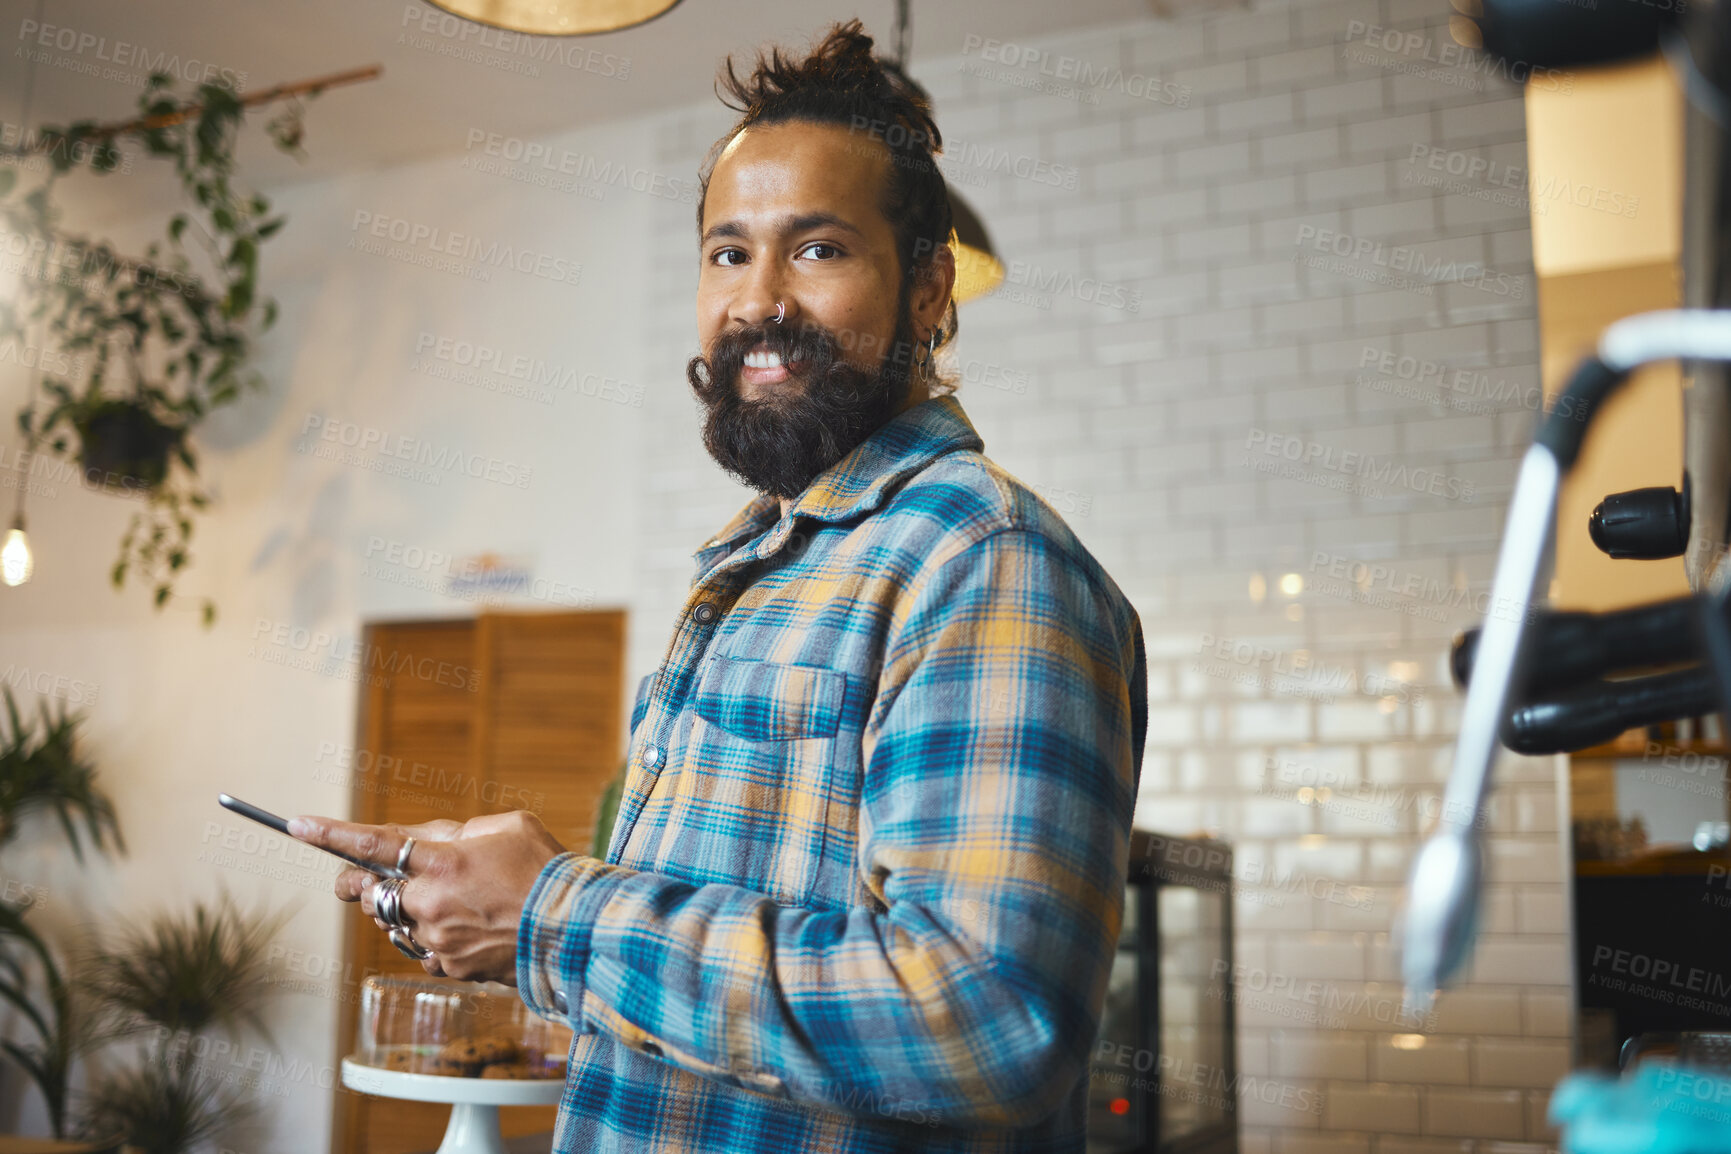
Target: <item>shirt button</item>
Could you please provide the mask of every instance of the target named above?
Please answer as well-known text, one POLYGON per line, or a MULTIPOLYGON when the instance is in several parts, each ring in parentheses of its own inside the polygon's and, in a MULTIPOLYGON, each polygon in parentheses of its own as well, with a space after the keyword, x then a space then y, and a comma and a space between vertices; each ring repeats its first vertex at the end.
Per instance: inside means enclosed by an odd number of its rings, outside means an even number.
POLYGON ((654 1040, 646 1040, 641 1047, 643 1052, 652 1056, 659 1057, 663 1057, 663 1052, 660 1046, 654 1040))
POLYGON ((555 1009, 560 1015, 568 1015, 568 1000, 566 994, 562 991, 555 991, 553 995, 553 1004, 555 1009))
POLYGON ((712 604, 705 602, 697 605, 693 612, 694 619, 701 624, 709 624, 716 616, 716 610, 712 604))
POLYGON ((645 751, 642 757, 643 764, 650 768, 654 768, 660 765, 662 758, 662 751, 660 747, 656 746, 650 746, 645 751))

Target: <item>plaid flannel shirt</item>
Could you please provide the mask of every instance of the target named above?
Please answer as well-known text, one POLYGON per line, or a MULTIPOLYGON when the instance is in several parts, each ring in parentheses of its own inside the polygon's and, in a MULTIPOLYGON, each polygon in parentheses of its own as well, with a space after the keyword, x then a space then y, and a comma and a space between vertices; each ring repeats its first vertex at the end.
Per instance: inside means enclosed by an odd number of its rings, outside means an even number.
POLYGON ((1147 719, 1144 643, 1136 611, 1050 507, 981 454, 984 445, 954 398, 939 396, 898 415, 810 485, 784 517, 774 499, 757 497, 696 555, 697 573, 662 665, 640 687, 632 718, 628 775, 606 860, 568 852, 553 859, 537 879, 520 922, 517 979, 524 1001, 576 1029, 555 1138, 555 1151, 737 1151, 764 1154, 888 1151, 1082 1151, 1091 1058, 1122 916, 1129 839, 1147 719))

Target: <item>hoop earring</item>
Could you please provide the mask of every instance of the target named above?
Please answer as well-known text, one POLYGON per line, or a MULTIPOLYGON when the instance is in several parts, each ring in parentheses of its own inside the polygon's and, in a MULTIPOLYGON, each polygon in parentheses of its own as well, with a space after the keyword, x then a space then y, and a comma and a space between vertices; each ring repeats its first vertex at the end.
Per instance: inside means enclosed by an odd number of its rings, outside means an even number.
POLYGON ((927 355, 920 367, 922 375, 929 384, 937 381, 937 374, 935 368, 935 349, 942 328, 935 325, 929 337, 927 348, 927 355))

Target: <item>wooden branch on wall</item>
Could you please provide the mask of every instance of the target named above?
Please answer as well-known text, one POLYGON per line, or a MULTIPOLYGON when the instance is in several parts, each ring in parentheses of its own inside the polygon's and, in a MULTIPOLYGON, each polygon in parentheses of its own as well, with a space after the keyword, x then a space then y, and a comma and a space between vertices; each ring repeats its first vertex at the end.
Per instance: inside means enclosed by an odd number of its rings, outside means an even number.
MULTIPOLYGON (((249 108, 303 95, 316 95, 330 88, 373 80, 382 75, 382 65, 376 64, 301 81, 277 85, 239 98, 240 106, 249 108)), ((115 136, 140 133, 174 125, 198 116, 202 110, 202 105, 189 104, 172 113, 96 126, 80 134, 86 139, 94 138, 111 139, 115 136)), ((1 150, 8 154, 21 156, 50 149, 53 143, 38 133, 36 139, 15 149, 1 150)))

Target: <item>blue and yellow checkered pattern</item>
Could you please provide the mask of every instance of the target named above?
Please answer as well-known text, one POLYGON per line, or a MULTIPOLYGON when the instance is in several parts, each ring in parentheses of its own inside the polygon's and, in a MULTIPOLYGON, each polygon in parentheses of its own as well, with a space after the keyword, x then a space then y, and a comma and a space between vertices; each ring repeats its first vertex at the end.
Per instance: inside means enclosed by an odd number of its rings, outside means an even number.
POLYGON ((1122 918, 1130 829, 1148 713, 1141 623, 1125 597, 1049 506, 981 454, 984 445, 954 397, 937 397, 903 412, 814 482, 783 517, 775 500, 759 496, 696 554, 697 574, 662 665, 642 685, 633 712, 628 776, 606 861, 564 853, 540 874, 519 927, 518 984, 527 1004, 577 1029, 555 1140, 556 1152, 1082 1151, 1091 1052, 1122 918))

